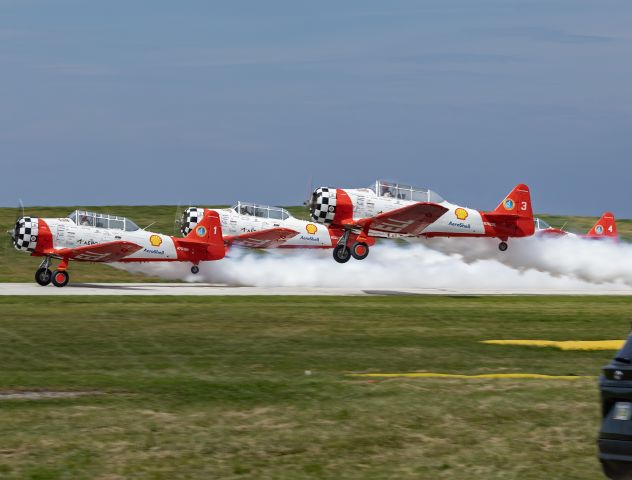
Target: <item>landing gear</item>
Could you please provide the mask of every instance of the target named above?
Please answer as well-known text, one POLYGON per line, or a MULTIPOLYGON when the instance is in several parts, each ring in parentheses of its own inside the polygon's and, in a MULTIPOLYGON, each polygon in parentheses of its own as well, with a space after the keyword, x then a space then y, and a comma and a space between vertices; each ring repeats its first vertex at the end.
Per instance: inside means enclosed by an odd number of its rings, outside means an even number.
POLYGON ((340 263, 344 263, 348 262, 351 256, 351 251, 344 243, 342 244, 339 243, 333 250, 333 256, 336 262, 340 263))
POLYGON ((40 268, 36 271, 35 276, 35 282, 42 286, 46 286, 50 284, 52 279, 52 273, 50 269, 46 268, 40 268))
POLYGON ((357 260, 363 260, 368 256, 369 252, 369 247, 366 243, 362 242, 355 242, 351 247, 351 255, 357 260))
POLYGON ((508 245, 507 242, 503 241, 502 240, 498 247, 501 252, 503 252, 507 250, 508 249, 508 245))
POLYGON ((40 264, 38 269, 35 274, 35 282, 42 286, 46 286, 51 283, 52 278, 52 274, 49 268, 51 263, 51 257, 45 257, 40 264))
POLYGON ((64 270, 55 270, 52 275, 52 283, 57 287, 63 287, 68 283, 69 279, 69 274, 64 270))
POLYGON ((194 274, 198 274, 200 269, 199 268, 197 265, 193 265, 191 268, 191 273, 194 274))

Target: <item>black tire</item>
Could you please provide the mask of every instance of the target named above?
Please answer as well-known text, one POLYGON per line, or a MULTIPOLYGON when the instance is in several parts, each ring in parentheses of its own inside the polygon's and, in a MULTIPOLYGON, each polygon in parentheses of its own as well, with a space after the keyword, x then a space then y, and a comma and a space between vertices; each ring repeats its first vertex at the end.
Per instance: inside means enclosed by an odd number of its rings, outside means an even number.
POLYGON ((193 265, 191 268, 191 273, 194 274, 198 274, 199 272, 199 267, 197 265, 193 265))
POLYGON ((55 270, 52 275, 52 283, 57 287, 63 287, 68 284, 69 278, 69 274, 65 271, 55 270))
POLYGON ((503 252, 507 250, 508 249, 508 245, 507 242, 502 241, 499 245, 498 247, 501 252, 503 252))
POLYGON ((351 257, 351 250, 344 245, 337 245, 333 251, 333 256, 336 262, 340 263, 344 263, 348 262, 351 257))
POLYGON ((366 243, 362 242, 355 242, 351 247, 351 255, 357 260, 363 260, 368 256, 369 252, 369 247, 366 243))
POLYGON ((35 282, 42 286, 46 286, 50 284, 52 279, 52 273, 49 269, 45 268, 40 268, 36 271, 35 276, 35 282))

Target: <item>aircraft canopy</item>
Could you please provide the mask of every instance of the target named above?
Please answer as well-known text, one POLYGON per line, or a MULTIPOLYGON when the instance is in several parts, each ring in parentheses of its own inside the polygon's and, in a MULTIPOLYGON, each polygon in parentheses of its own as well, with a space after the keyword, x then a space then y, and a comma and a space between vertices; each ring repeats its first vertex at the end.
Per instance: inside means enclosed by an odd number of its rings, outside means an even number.
POLYGON ((549 229, 552 227, 547 222, 539 218, 535 218, 534 220, 535 224, 535 229, 538 230, 544 230, 549 229))
POLYGON ((284 220, 291 217, 290 213, 286 210, 282 208, 251 203, 243 202, 239 202, 231 208, 241 215, 245 215, 263 218, 267 218, 280 220, 284 220))
POLYGON ((76 210, 67 217, 77 225, 84 226, 90 226, 98 228, 115 229, 129 231, 139 230, 139 227, 132 221, 126 218, 107 214, 76 210))
POLYGON ((427 202, 440 203, 445 200, 437 193, 428 189, 412 187, 412 186, 378 180, 376 181, 374 186, 368 187, 372 190, 379 196, 421 202, 427 202))

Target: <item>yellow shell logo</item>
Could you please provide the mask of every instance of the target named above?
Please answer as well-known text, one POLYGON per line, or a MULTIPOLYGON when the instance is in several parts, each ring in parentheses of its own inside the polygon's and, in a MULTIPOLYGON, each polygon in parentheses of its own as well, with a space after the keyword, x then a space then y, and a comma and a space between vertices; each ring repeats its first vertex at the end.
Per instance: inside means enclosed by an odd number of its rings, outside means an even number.
POLYGON ((310 223, 306 225, 306 231, 310 234, 315 234, 317 231, 317 226, 311 223, 310 223))
POLYGON ((466 220, 468 216, 468 212, 464 209, 462 208, 457 208, 455 211, 456 218, 459 220, 466 220))
POLYGON ((157 235, 151 235, 149 240, 152 246, 157 247, 161 245, 162 241, 161 237, 157 235))

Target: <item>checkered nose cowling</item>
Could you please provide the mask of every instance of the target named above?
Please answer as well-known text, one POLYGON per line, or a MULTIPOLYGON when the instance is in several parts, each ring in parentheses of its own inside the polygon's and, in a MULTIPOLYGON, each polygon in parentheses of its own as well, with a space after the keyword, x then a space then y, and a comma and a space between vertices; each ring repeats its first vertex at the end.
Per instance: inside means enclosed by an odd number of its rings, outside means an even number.
POLYGON ((204 209, 196 207, 188 207, 183 213, 181 220, 181 224, 180 230, 183 236, 187 236, 204 217, 204 209))
POLYGON ((36 248, 38 236, 38 218, 28 217, 24 217, 19 219, 16 223, 13 234, 13 239, 14 245, 17 250, 33 252, 36 248))
POLYGON ((316 222, 326 224, 331 224, 334 219, 336 211, 336 189, 323 187, 317 189, 313 192, 310 204, 310 212, 312 219, 316 222))

